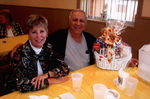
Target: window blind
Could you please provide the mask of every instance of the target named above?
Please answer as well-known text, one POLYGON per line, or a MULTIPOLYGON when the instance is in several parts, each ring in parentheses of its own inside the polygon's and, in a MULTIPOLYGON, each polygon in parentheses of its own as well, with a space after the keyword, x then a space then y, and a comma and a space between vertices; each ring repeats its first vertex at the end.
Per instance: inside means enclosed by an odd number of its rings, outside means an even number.
POLYGON ((135 21, 135 16, 137 12, 138 2, 138 0, 80 0, 80 9, 84 10, 86 13, 88 18, 91 19, 101 20, 102 19, 101 14, 107 14, 107 19, 119 20, 126 21, 127 24, 133 25, 135 21))

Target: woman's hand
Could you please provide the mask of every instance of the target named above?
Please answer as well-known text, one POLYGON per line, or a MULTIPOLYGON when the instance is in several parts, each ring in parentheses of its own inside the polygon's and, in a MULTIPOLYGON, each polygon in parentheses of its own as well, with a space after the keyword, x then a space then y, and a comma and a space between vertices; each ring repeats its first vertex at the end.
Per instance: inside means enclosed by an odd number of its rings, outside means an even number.
POLYGON ((41 89, 44 85, 44 79, 47 79, 48 77, 47 73, 44 74, 40 75, 32 79, 31 82, 32 84, 34 81, 35 85, 34 83, 34 88, 38 88, 39 89, 41 85, 41 89))
POLYGON ((68 81, 69 79, 69 77, 65 76, 61 77, 55 78, 49 78, 47 79, 50 85, 51 84, 56 84, 68 81))

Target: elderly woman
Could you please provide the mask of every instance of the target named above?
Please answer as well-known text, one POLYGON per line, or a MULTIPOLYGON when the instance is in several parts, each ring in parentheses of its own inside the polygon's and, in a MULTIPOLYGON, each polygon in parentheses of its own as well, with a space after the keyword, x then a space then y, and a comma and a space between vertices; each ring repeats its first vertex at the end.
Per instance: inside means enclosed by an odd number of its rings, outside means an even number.
POLYGON ((24 33, 24 31, 23 30, 19 24, 20 23, 18 23, 13 20, 11 15, 10 10, 6 9, 5 9, 1 11, 0 12, 0 38, 11 37, 21 35, 25 34, 24 33))
POLYGON ((16 85, 9 88, 16 87, 16 89, 22 92, 34 91, 40 89, 48 87, 49 84, 60 83, 68 80, 70 78, 65 76, 69 73, 69 69, 67 64, 60 58, 58 54, 57 54, 52 50, 51 49, 51 44, 47 43, 45 43, 48 33, 48 22, 46 18, 42 16, 36 15, 30 15, 28 20, 27 21, 26 26, 28 34, 29 40, 22 46, 18 48, 13 57, 10 64, 10 70, 11 70, 13 75, 10 77, 8 82, 12 80, 16 80, 14 81, 16 85))

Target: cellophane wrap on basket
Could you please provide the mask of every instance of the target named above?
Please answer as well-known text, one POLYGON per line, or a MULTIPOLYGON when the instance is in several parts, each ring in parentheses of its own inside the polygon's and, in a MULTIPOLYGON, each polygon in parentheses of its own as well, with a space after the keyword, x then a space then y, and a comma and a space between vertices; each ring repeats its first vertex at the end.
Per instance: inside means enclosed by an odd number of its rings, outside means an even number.
POLYGON ((94 53, 96 60, 96 62, 97 66, 103 69, 115 70, 119 70, 121 68, 125 69, 128 62, 131 58, 132 57, 131 48, 129 45, 123 42, 121 37, 119 36, 123 31, 125 28, 125 22, 121 21, 113 21, 111 20, 106 22, 106 29, 105 27, 102 31, 102 35, 98 38, 94 44, 94 53))

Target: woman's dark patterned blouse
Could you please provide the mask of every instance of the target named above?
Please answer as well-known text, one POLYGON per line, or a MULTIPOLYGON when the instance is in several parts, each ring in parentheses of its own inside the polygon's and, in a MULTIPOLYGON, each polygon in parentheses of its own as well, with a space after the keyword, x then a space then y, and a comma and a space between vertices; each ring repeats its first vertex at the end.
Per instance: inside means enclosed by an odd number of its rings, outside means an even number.
MULTIPOLYGON (((17 36, 25 34, 19 23, 18 23, 14 21, 12 21, 10 25, 11 25, 12 31, 15 37, 16 36, 17 36)), ((3 38, 7 37, 8 34, 6 29, 4 25, 0 24, 0 38, 3 38)))
MULTIPOLYGON (((19 48, 14 55, 14 56, 11 61, 10 66, 10 70, 11 68, 14 77, 15 77, 17 84, 17 89, 22 92, 33 91, 38 89, 34 89, 34 85, 30 83, 31 80, 38 75, 37 65, 36 64, 38 59, 42 68, 43 72, 43 73, 47 73, 49 71, 54 71, 56 73, 56 77, 64 76, 68 74, 69 73, 69 69, 67 64, 59 57, 59 55, 52 50, 51 49, 51 44, 48 43, 43 45, 43 47, 41 51, 37 56, 34 51, 31 47, 29 43, 29 41, 27 41, 24 45, 19 48)), ((45 80, 44 88, 49 86, 47 85, 49 85, 47 80, 45 80)))

